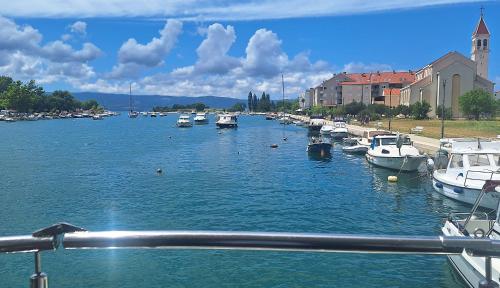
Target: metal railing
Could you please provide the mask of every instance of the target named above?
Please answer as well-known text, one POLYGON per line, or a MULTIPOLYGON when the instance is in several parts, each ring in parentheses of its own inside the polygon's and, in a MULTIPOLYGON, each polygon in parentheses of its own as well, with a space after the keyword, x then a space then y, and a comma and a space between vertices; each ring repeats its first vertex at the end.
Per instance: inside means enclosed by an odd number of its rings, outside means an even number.
MULTIPOLYGON (((41 271, 41 252, 50 250, 63 249, 115 249, 122 248, 141 249, 146 248, 169 249, 230 249, 253 250, 294 251, 325 252, 379 253, 420 254, 442 255, 461 254, 464 250, 472 256, 486 257, 486 271, 491 270, 491 264, 490 257, 500 257, 500 240, 494 240, 487 238, 476 239, 467 237, 426 236, 390 236, 368 235, 324 234, 298 233, 243 232, 176 231, 114 231, 88 232, 81 228, 63 223, 36 232, 31 236, 18 236, 0 237, 0 252, 8 253, 25 252, 35 252, 35 272, 30 279, 31 287, 48 287, 46 274, 41 271)), ((484 280, 491 285, 483 287, 497 287, 491 278, 484 280)))

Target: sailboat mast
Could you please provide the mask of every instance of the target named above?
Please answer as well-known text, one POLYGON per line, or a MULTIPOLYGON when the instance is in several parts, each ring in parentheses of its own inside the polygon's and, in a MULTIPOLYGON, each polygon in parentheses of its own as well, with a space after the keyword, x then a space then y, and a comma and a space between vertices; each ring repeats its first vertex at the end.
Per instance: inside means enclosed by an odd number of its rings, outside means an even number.
POLYGON ((281 75, 282 81, 282 91, 283 103, 282 101, 283 107, 283 118, 285 115, 285 96, 284 85, 284 81, 283 74, 281 75))
POLYGON ((132 113, 133 110, 132 103, 131 86, 131 83, 129 83, 129 109, 132 113))

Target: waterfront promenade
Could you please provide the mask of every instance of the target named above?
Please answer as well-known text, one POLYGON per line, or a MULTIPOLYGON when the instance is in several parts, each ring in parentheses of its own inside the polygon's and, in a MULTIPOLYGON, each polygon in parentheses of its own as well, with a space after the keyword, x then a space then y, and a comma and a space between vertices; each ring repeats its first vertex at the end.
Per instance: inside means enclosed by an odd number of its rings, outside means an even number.
MULTIPOLYGON (((421 153, 433 154, 439 149, 440 145, 440 140, 412 134, 409 134, 410 138, 413 142, 415 147, 419 149, 421 153)), ((351 125, 347 125, 348 130, 350 134, 357 136, 363 136, 363 133, 366 131, 376 130, 376 128, 371 127, 367 127, 356 125, 349 124, 351 125)), ((309 117, 301 115, 290 115, 291 118, 302 121, 309 121, 309 117)), ((325 120, 326 125, 333 125, 333 121, 329 120, 325 120)))

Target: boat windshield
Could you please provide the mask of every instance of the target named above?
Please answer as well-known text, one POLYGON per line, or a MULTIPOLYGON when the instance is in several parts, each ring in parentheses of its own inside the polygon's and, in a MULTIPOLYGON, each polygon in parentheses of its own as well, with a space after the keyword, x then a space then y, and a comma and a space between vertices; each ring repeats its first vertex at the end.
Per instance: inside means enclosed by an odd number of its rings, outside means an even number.
POLYGON ((488 154, 469 154, 468 156, 469 166, 471 167, 490 166, 491 166, 489 159, 488 154))
MULTIPOLYGON (((397 137, 393 137, 389 138, 381 138, 381 145, 396 145, 397 139, 397 137)), ((403 141, 403 145, 411 145, 411 142, 409 138, 404 138, 403 141)))

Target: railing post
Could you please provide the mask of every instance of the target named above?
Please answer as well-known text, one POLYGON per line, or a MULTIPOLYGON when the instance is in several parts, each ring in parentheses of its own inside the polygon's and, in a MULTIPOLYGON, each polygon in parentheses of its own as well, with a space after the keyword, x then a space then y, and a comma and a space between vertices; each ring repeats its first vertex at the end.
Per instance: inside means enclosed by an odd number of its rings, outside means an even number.
POLYGON ((491 257, 485 257, 485 280, 480 281, 479 286, 479 288, 497 288, 500 286, 496 282, 492 280, 492 270, 491 257))
POLYGON ((41 256, 39 251, 38 251, 34 253, 35 259, 35 274, 33 274, 30 278, 30 287, 33 288, 48 288, 48 278, 46 274, 42 272, 41 271, 41 256))

